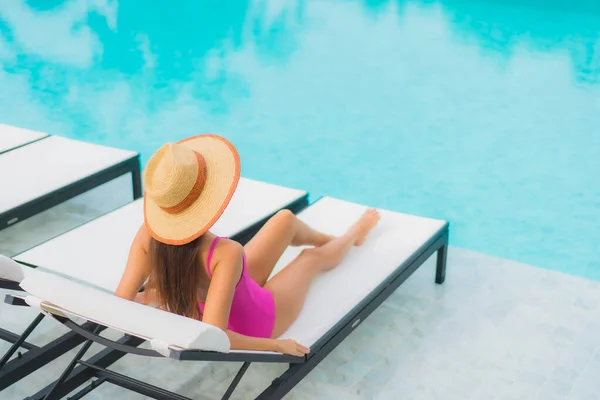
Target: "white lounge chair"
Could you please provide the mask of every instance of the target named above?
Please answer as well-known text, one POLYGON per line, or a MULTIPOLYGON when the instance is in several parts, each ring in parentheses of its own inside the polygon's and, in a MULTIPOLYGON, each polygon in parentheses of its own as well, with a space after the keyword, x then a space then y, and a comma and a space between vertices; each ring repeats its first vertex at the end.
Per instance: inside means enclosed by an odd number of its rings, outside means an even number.
POLYGON ((50 136, 46 133, 40 132, 22 128, 0 123, 0 154, 10 151, 25 145, 50 136))
MULTIPOLYGON (((22 267, 18 269, 0 266, 0 288, 22 290, 19 283, 24 277, 44 271, 95 287, 105 292, 113 293, 124 271, 131 242, 143 221, 143 199, 139 199, 50 240, 14 257, 22 267)), ((254 180, 241 178, 235 193, 225 211, 213 228, 214 233, 232 238, 243 244, 274 214, 284 208, 296 213, 308 205, 308 195, 306 191, 289 188, 254 180)), ((0 328, 0 339, 14 343, 0 362, 0 391, 83 342, 83 337, 71 333, 64 335, 37 349, 26 342, 26 338, 42 319, 41 313, 20 336, 0 328), (12 360, 7 360, 20 347, 31 348, 22 357, 12 360)))
MULTIPOLYGON (((230 349, 227 335, 213 326, 121 299, 106 293, 52 276, 34 275, 26 277, 20 284, 28 294, 21 298, 10 298, 13 304, 27 305, 40 308, 88 340, 59 379, 29 399, 58 398, 78 388, 87 380, 97 378, 81 391, 82 396, 104 382, 111 382, 149 397, 159 399, 186 399, 179 395, 106 369, 115 360, 128 353, 152 357, 169 357, 173 359, 192 361, 235 361, 244 363, 223 397, 229 397, 252 362, 272 362, 289 364, 289 368, 256 398, 259 399, 280 399, 287 393, 378 307, 386 298, 432 255, 437 252, 436 284, 444 283, 449 224, 444 221, 397 213, 383 210, 381 221, 370 234, 364 245, 353 249, 338 267, 317 277, 310 288, 304 308, 296 321, 281 337, 294 339, 311 348, 311 353, 303 358, 269 352, 235 351, 230 349), (98 336, 94 330, 108 328, 121 332, 126 335, 116 342, 98 336), (87 360, 83 360, 84 353, 94 341, 107 348, 87 360), (77 316, 93 323, 92 327, 83 328, 68 317, 77 316), (144 341, 149 342, 151 349, 137 347, 144 341)), ((365 210, 366 206, 326 197, 312 204, 298 214, 299 218, 315 228, 334 235, 342 234, 365 210)), ((288 248, 273 271, 274 275, 299 253, 303 248, 288 248)))
MULTIPOLYGON (((138 152, 136 152, 98 145, 54 135, 47 135, 32 141, 23 136, 23 144, 15 148, 17 142, 8 140, 8 135, 0 146, 11 149, 0 154, 0 187, 2 191, 0 198, 0 230, 5 228, 123 175, 131 173, 134 199, 141 197, 140 163, 138 152)), ((0 134, 4 128, 0 127, 0 134)))

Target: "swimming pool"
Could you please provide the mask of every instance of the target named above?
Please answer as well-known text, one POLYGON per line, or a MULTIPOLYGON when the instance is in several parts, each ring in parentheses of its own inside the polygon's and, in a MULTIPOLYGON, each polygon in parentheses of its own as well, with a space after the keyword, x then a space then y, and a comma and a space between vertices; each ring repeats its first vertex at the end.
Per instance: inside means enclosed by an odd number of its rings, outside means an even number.
POLYGON ((589 1, 490 0, 392 1, 381 0, 283 1, 178 2, 178 7, 149 8, 143 0, 49 1, 6 0, 0 3, 0 122, 141 151, 145 160, 162 143, 202 132, 220 133, 231 139, 240 151, 244 176, 309 190, 315 196, 326 194, 389 209, 451 220, 453 245, 600 280, 600 250, 598 229, 600 218, 600 4, 589 1))

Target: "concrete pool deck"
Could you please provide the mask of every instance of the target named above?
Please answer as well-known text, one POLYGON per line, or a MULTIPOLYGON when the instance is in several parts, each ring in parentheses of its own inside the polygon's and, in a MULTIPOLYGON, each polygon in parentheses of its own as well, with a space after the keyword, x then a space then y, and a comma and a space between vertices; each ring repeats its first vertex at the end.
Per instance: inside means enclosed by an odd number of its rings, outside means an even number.
MULTIPOLYGON (((453 247, 449 250, 447 278, 443 286, 434 285, 434 260, 430 259, 289 394, 288 399, 478 399, 558 399, 579 400, 600 399, 600 283, 453 247)), ((129 201, 129 192, 115 186, 127 184, 127 178, 104 186, 0 233, 0 253, 12 255, 129 201)), ((136 356, 127 356, 111 368, 192 398, 219 399, 239 367, 237 363, 181 362, 166 360, 144 360, 136 356)), ((2 392, 2 400, 22 399, 54 380, 74 355, 74 350, 2 392)), ((254 398, 285 367, 266 364, 251 365, 233 399, 254 398)), ((36 315, 35 310, 12 307, 0 302, 0 326, 19 333, 36 315)), ((96 389, 84 399, 140 399, 144 397, 107 384, 96 389)), ((43 321, 31 339, 32 343, 41 344, 67 330, 55 321, 43 321)), ((0 342, 0 355, 9 345, 0 342)), ((94 346, 87 354, 91 355, 100 348, 94 346)))

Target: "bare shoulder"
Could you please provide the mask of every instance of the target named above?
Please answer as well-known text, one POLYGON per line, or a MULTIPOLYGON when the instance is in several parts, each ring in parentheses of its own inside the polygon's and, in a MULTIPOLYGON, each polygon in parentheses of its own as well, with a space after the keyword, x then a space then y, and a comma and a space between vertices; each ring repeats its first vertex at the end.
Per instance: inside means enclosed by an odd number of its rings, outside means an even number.
POLYGON ((133 240, 132 245, 142 250, 147 253, 149 248, 151 236, 145 224, 143 222, 139 228, 133 240))
POLYGON ((244 247, 239 243, 230 239, 220 239, 215 248, 213 255, 213 271, 220 267, 227 266, 224 268, 231 268, 232 271, 242 271, 242 260, 244 252, 244 247))

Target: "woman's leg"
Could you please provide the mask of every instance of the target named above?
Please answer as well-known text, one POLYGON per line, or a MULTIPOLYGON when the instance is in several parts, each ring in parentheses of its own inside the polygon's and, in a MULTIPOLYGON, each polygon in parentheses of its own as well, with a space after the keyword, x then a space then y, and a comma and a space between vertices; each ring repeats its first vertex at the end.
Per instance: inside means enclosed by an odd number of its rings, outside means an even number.
POLYGON ((275 265, 287 247, 292 246, 308 245, 319 246, 329 241, 332 237, 323 233, 314 230, 301 221, 290 210, 281 210, 268 220, 265 224, 245 246, 248 270, 252 278, 261 286, 265 284, 275 265))
POLYGON ((275 327, 272 336, 274 338, 279 337, 297 318, 304 304, 310 283, 318 273, 334 268, 342 261, 352 246, 362 244, 370 230, 376 225, 380 217, 376 210, 370 209, 343 235, 333 239, 319 247, 303 250, 298 257, 266 283, 264 287, 272 293, 275 301, 276 315, 275 327))

